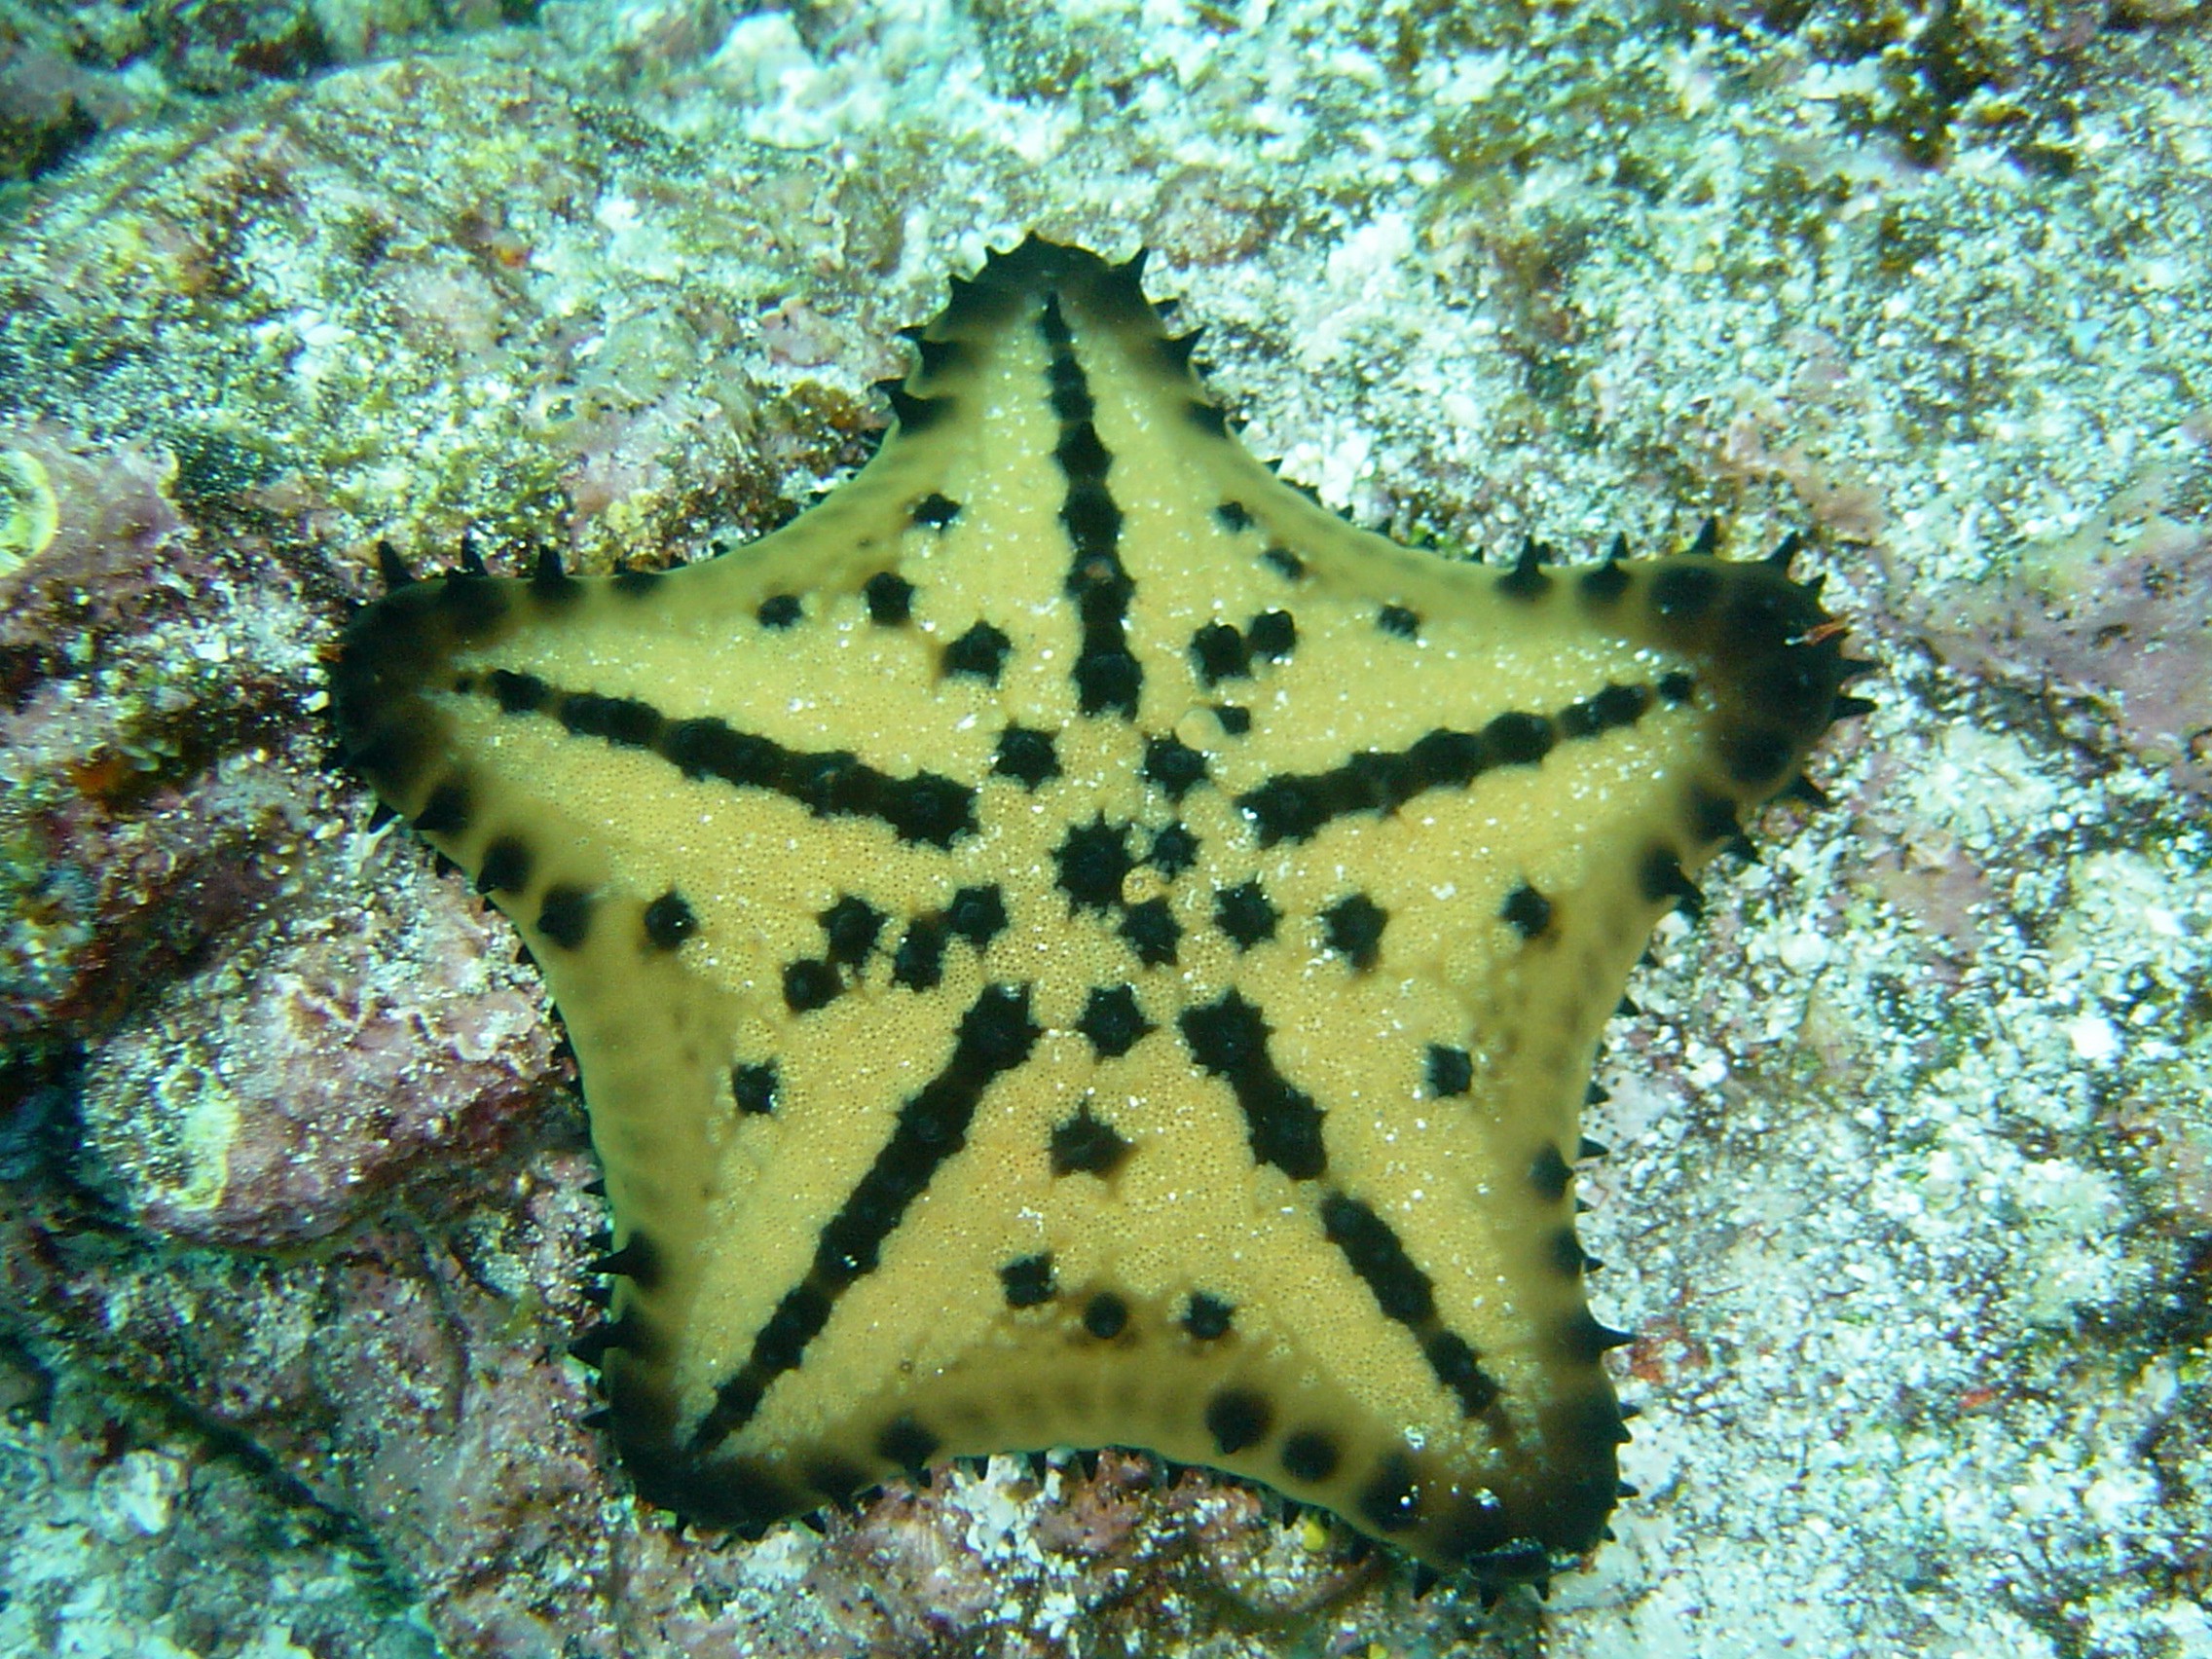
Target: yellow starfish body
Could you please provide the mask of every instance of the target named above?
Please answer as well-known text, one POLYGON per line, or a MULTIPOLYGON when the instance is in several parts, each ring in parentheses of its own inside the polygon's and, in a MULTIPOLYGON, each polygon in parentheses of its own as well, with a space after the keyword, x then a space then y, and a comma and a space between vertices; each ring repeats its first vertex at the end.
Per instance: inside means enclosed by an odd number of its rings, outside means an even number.
POLYGON ((900 424, 863 473, 792 525, 734 554, 669 574, 497 580, 471 571, 400 587, 352 624, 335 680, 341 732, 375 788, 514 917, 547 975, 574 1042, 615 1220, 616 1318, 598 1343, 618 1443, 646 1497, 748 1532, 942 1455, 1117 1443, 1235 1471, 1334 1511, 1430 1565, 1506 1580, 1593 1544, 1614 1500, 1620 1422, 1572 1225, 1572 1161, 1595 1045, 1652 925, 1751 807, 1794 777, 1850 670, 1816 601, 1776 567, 1686 557, 1562 570, 1456 563, 1349 529, 1278 481, 1232 439, 1125 267, 1034 240, 991 262, 917 338, 922 367, 892 396, 900 424))

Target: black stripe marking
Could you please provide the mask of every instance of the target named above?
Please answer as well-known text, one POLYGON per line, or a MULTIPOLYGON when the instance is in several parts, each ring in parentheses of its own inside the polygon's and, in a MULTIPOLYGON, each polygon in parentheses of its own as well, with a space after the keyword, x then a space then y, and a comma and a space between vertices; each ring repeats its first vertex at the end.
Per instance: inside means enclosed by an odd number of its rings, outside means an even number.
POLYGON ((551 713, 571 735, 597 738, 613 746, 652 751, 692 780, 714 777, 736 788, 764 789, 797 802, 818 816, 874 817, 889 826, 901 839, 949 848, 955 838, 976 831, 975 791, 941 775, 923 771, 905 779, 894 778, 862 762, 848 751, 796 751, 758 735, 737 730, 714 716, 671 722, 648 703, 587 692, 562 693, 533 677, 495 670, 479 685, 509 714, 551 713))
POLYGON ((1245 1115, 1255 1161, 1273 1164, 1295 1180, 1312 1180, 1324 1173, 1327 1162, 1321 1132, 1321 1113, 1312 1098, 1284 1080, 1266 1051, 1270 1029, 1259 1010, 1233 988, 1214 1003, 1185 1010, 1178 1022, 1191 1055, 1202 1069, 1228 1082, 1245 1115))
POLYGON ((1053 455, 1069 485, 1059 515, 1075 550, 1064 591, 1076 604, 1084 635, 1073 672, 1082 713, 1094 717, 1110 710, 1132 719, 1137 711, 1143 669, 1125 642, 1125 621, 1134 584, 1117 551, 1124 517, 1106 483, 1114 459, 1098 437, 1093 421, 1095 407, 1055 294, 1047 296, 1038 326, 1051 353, 1047 371, 1051 406, 1062 429, 1053 455))
POLYGON ((1309 839, 1334 819, 1365 811, 1386 817, 1425 791, 1466 787, 1484 772, 1503 766, 1540 763, 1561 739, 1584 740, 1635 722, 1653 705, 1648 688, 1609 685, 1594 697, 1566 707, 1555 718, 1516 711, 1498 715, 1478 733, 1437 728, 1400 751, 1364 751, 1325 773, 1279 775, 1236 798, 1264 845, 1309 839))
POLYGON ((1481 1367, 1475 1350, 1462 1338, 1441 1326, 1431 1278, 1411 1259, 1393 1229, 1366 1203, 1339 1192, 1324 1197, 1320 1212, 1327 1237, 1340 1248, 1354 1272, 1366 1283, 1385 1316, 1405 1326, 1415 1336, 1437 1380, 1458 1397, 1463 1413, 1471 1418, 1494 1403, 1500 1392, 1498 1384, 1481 1367))
POLYGON ((940 1167, 964 1148, 968 1128, 983 1093, 995 1080, 1024 1064, 1041 1031, 1029 1015, 1029 988, 995 985, 984 988, 963 1017, 953 1052, 940 1072, 903 1104, 891 1136, 834 1217, 823 1228, 808 1276, 789 1291, 756 1337, 746 1364, 721 1386, 691 1439, 690 1452, 701 1456, 751 1419, 775 1378, 797 1367, 806 1346, 828 1322, 838 1295, 878 1265, 882 1245, 940 1167))

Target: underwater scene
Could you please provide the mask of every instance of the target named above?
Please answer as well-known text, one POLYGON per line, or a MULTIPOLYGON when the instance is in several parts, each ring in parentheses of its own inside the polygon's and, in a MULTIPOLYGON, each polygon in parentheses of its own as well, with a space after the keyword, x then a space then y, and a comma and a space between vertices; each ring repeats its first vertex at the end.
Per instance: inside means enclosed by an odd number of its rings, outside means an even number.
POLYGON ((0 0, 0 1659, 2212 1659, 2212 8, 2193 0, 0 0))

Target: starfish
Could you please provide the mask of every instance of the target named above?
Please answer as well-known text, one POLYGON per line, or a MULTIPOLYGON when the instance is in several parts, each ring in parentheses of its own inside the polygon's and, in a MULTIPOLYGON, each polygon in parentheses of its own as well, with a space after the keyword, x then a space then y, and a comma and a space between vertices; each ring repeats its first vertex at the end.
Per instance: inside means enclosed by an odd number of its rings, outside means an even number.
POLYGON ((1450 560, 1346 527, 1244 451, 1125 265, 1034 239, 989 262, 913 340, 919 367, 887 390, 897 424, 869 464, 812 510, 751 546, 688 568, 582 579, 546 553, 529 578, 493 578, 478 562, 426 581, 387 561, 392 590, 349 626, 334 673, 335 716, 350 762, 515 922, 545 973, 574 1046, 612 1214, 612 1320, 578 1348, 602 1370, 613 1437, 644 1498, 746 1535, 949 1455, 1116 1443, 1235 1472, 1329 1510, 1432 1567, 1508 1583, 1594 1546, 1615 1500, 1622 1416, 1602 1356, 1624 1339, 1590 1314, 1573 1217, 1579 1124, 1599 1036, 1658 916, 1699 900, 1691 875, 1799 772, 1858 668, 1788 560, 1722 562, 1705 539, 1680 556, 1556 568, 1534 547, 1511 568, 1450 560))

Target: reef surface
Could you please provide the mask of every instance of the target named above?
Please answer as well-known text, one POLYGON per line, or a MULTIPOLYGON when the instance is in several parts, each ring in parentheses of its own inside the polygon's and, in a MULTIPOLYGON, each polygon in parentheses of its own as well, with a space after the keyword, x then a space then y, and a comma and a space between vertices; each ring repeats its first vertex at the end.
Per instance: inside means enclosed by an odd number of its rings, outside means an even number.
POLYGON ((2184 1655, 2212 1652, 2212 53, 2191 3, 1255 5, 816 4, 750 15, 707 2, 452 8, 275 4, 0 9, 0 1649, 216 1655, 1358 1653, 2184 1655), (1241 1486, 1120 1456, 958 1469, 750 1547, 683 1534, 632 1503, 569 1356, 604 1215, 558 1036, 511 937, 328 761, 323 651, 375 580, 375 546, 513 571, 549 541, 580 570, 694 557, 776 524, 868 453, 898 328, 937 310, 943 276, 1031 230, 1119 255, 1146 244, 1253 447, 1363 524, 1500 559, 1534 533, 1571 557, 1670 544, 1714 514, 1739 557, 1795 531, 1879 677, 1873 716, 1830 737, 1814 767, 1826 793, 1759 865, 1714 873, 1711 920, 1665 925, 1604 1049, 1582 1231, 1636 1423, 1616 1538, 1538 1603, 1440 1588, 1241 1486))

